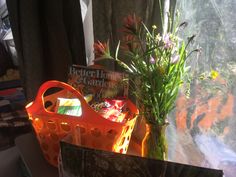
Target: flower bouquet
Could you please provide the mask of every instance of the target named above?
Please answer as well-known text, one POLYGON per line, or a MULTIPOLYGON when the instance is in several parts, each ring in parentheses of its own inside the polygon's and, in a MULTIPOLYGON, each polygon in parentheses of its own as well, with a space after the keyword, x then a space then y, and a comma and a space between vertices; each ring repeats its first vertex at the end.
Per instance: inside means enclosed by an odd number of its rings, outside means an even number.
MULTIPOLYGON (((142 116, 144 116, 146 123, 146 133, 142 145, 142 155, 146 157, 161 159, 162 160, 167 159, 167 145, 165 135, 165 129, 168 124, 167 117, 168 113, 174 108, 179 89, 186 81, 190 67, 185 64, 189 56, 194 52, 200 49, 196 49, 189 52, 186 50, 195 36, 188 37, 187 42, 179 38, 179 33, 187 26, 186 22, 179 24, 177 19, 176 23, 169 23, 168 31, 161 33, 157 33, 157 26, 153 25, 151 29, 148 28, 136 14, 127 16, 124 20, 124 37, 118 45, 114 55, 111 54, 109 47, 109 42, 103 43, 99 41, 94 44, 95 54, 95 62, 106 59, 113 60, 117 62, 121 66, 131 75, 131 81, 135 87, 132 89, 132 93, 136 96, 137 102, 142 116), (122 55, 122 59, 118 58, 122 55)), ((185 84, 186 87, 191 84, 185 84)), ((176 19, 179 17, 176 14, 176 19)))

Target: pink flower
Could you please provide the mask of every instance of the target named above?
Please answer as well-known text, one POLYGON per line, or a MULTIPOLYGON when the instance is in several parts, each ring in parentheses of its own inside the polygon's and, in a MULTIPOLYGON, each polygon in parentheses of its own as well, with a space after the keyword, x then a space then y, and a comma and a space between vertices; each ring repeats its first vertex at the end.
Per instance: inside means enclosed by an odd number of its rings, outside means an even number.
POLYGON ((151 55, 149 62, 152 64, 155 64, 156 61, 155 60, 151 55))
POLYGON ((173 64, 178 62, 180 58, 180 56, 178 55, 173 55, 171 58, 171 63, 173 63, 173 64))
POLYGON ((170 35, 169 34, 165 34, 163 37, 164 47, 166 49, 168 49, 172 48, 174 44, 172 40, 170 39, 170 35))

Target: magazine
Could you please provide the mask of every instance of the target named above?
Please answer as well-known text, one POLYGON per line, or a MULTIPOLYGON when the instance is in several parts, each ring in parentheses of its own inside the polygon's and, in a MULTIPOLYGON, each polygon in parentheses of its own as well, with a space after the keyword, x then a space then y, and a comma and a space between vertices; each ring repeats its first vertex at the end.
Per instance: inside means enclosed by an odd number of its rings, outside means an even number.
POLYGON ((104 98, 108 98, 127 97, 128 95, 128 74, 119 72, 105 70, 105 69, 91 67, 87 67, 78 65, 73 65, 69 68, 68 79, 68 83, 81 92, 81 94, 85 96, 89 94, 93 94, 93 97, 94 101, 100 101, 104 98))
POLYGON ((64 177, 82 177, 86 176, 119 177, 129 176, 138 177, 159 177, 161 176, 170 177, 223 177, 223 171, 215 169, 205 168, 178 163, 167 161, 163 161, 155 159, 147 158, 140 157, 140 155, 137 148, 130 146, 130 151, 136 155, 115 153, 113 152, 101 150, 78 144, 73 144, 69 142, 69 137, 65 137, 60 143, 60 147, 59 168, 60 175, 64 177))

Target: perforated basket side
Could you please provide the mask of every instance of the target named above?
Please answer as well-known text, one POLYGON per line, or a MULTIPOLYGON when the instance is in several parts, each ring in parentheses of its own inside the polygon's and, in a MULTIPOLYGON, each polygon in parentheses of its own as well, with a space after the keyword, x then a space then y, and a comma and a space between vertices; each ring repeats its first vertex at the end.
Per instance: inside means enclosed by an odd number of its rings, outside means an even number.
MULTIPOLYGON (((42 96, 46 89, 52 86, 48 83, 44 89, 40 93, 35 101, 26 106, 26 109, 35 131, 42 150, 47 161, 52 165, 57 166, 58 155, 60 146, 59 143, 65 136, 69 137, 72 144, 81 145, 102 150, 113 151, 122 153, 126 153, 135 122, 136 122, 136 118, 134 115, 138 114, 137 108, 129 100, 127 105, 129 109, 132 113, 129 121, 123 123, 113 122, 102 117, 90 107, 85 101, 81 101, 82 113, 81 117, 58 114, 44 109, 44 101, 49 101, 54 104, 56 99, 58 95, 52 94, 45 97, 42 96)), ((60 88, 64 86, 64 84, 59 84, 60 88)), ((54 80, 53 86, 57 86, 54 80)), ((77 97, 79 93, 75 92, 77 97)), ((79 95, 80 99, 84 97, 79 95)))

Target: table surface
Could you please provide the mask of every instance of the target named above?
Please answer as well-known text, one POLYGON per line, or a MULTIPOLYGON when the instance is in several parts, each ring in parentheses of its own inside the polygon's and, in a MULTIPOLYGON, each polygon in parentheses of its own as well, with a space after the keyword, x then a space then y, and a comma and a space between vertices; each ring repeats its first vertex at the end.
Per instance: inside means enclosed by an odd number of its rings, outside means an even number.
POLYGON ((15 141, 16 146, 18 149, 20 154, 31 177, 58 177, 58 169, 50 165, 44 158, 42 152, 38 143, 36 137, 33 133, 27 133, 16 138, 15 141))

